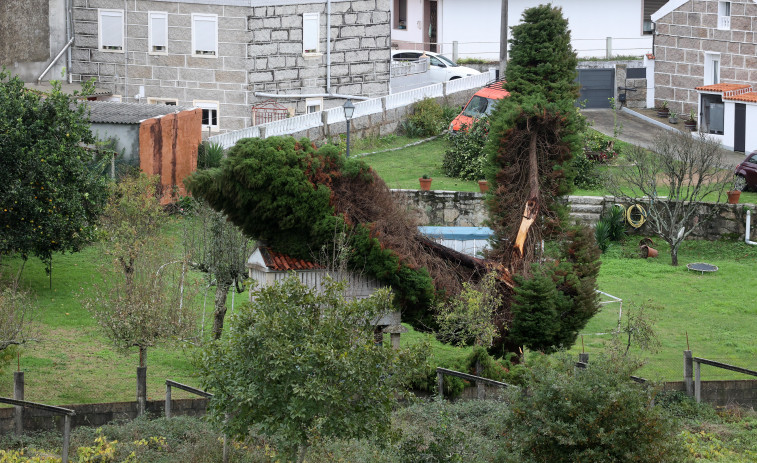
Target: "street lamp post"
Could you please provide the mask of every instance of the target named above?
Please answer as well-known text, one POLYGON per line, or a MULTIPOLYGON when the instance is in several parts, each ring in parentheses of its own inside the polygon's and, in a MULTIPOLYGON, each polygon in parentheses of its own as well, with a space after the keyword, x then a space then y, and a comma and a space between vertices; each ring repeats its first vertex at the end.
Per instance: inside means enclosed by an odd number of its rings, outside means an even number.
POLYGON ((349 99, 344 103, 343 108, 347 126, 346 137, 346 142, 347 146, 346 151, 346 157, 349 158, 350 148, 350 128, 351 120, 353 116, 355 108, 350 99, 349 99))

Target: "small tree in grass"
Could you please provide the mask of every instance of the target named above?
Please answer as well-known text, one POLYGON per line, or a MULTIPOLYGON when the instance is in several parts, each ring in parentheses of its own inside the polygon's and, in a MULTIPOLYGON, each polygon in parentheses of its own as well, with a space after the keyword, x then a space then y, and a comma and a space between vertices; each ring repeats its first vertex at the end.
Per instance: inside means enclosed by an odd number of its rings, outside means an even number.
POLYGON ((192 266, 197 269, 207 274, 209 280, 215 283, 216 289, 214 303, 214 319, 212 333, 214 339, 220 338, 223 330, 224 321, 227 309, 226 303, 229 290, 243 291, 245 285, 241 284, 247 275, 246 263, 250 253, 252 241, 244 235, 240 229, 227 219, 224 214, 213 210, 205 201, 198 201, 195 215, 185 221, 184 245, 186 251, 191 257, 192 266))
POLYGON ((327 279, 321 288, 309 289, 292 276, 277 284, 254 291, 252 302, 231 316, 230 330, 204 352, 200 364, 204 386, 215 394, 210 403, 210 416, 232 436, 245 437, 252 429, 277 439, 281 450, 291 459, 304 460, 308 446, 321 438, 358 438, 383 435, 389 428, 392 405, 395 401, 395 394, 420 368, 423 358, 419 351, 397 351, 374 344, 372 321, 391 309, 390 292, 382 290, 365 300, 348 301, 343 298, 343 284, 327 279))
POLYGON ((718 142, 711 140, 704 134, 692 135, 674 130, 660 132, 655 137, 652 151, 639 147, 634 147, 626 152, 627 163, 610 171, 605 183, 611 193, 629 203, 640 203, 646 205, 648 221, 653 232, 669 244, 672 265, 678 265, 678 251, 682 242, 699 227, 716 216, 720 211, 719 207, 700 208, 699 203, 706 200, 720 202, 728 179, 733 175, 723 162, 723 152, 718 142), (657 192, 667 190, 666 194, 657 192))
POLYGON ((161 342, 184 337, 190 331, 194 321, 194 315, 189 309, 193 294, 187 275, 188 264, 186 260, 172 252, 174 245, 160 230, 168 218, 160 205, 157 179, 141 174, 136 177, 126 177, 114 187, 103 216, 102 254, 104 261, 100 268, 101 281, 94 283, 92 295, 84 299, 84 304, 116 347, 124 353, 135 347, 139 350, 139 359, 137 395, 139 414, 144 413, 146 402, 146 377, 147 349, 161 342))
POLYGON ((12 358, 15 352, 15 347, 23 344, 29 340, 31 324, 36 310, 28 294, 19 288, 17 282, 13 281, 6 286, 0 284, 0 372, 4 364, 12 358))

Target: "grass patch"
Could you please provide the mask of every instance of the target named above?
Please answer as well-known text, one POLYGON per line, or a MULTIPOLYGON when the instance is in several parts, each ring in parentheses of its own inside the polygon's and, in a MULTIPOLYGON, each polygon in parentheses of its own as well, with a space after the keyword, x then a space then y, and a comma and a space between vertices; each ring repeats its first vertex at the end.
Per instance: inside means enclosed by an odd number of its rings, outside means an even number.
POLYGON ((466 181, 445 176, 442 169, 442 160, 448 145, 445 137, 440 137, 433 140, 399 150, 368 155, 363 158, 385 181, 389 188, 412 189, 419 189, 420 187, 418 179, 426 173, 433 179, 431 190, 469 191, 470 192, 479 191, 477 182, 471 181, 466 181))

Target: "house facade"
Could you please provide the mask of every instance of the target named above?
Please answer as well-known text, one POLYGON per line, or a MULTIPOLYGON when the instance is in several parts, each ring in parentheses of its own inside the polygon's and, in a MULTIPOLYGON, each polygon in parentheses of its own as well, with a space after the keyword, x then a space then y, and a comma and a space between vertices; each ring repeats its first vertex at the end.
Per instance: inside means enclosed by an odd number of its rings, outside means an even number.
MULTIPOLYGON (((453 55, 453 42, 458 42, 458 57, 479 58, 491 61, 499 61, 501 10, 501 0, 392 0, 392 42, 399 48, 418 48, 453 55)), ((581 57, 606 57, 609 36, 612 55, 643 55, 652 49, 652 24, 650 15, 664 4, 666 0, 555 0, 550 3, 554 6, 561 7, 571 30, 573 46, 581 57)), ((508 26, 512 27, 520 22, 524 10, 540 3, 528 0, 508 0, 508 26)))
POLYGON ((757 77, 757 4, 753 0, 731 1, 705 0, 671 0, 651 17, 656 23, 655 52, 655 99, 657 104, 668 101, 670 109, 685 115, 694 112, 699 124, 699 130, 722 142, 725 147, 739 151, 750 151, 757 148, 757 94, 753 90, 757 77))
POLYGON ((252 126, 252 106, 272 98, 294 115, 342 105, 345 96, 372 97, 388 93, 390 47, 389 0, 332 1, 320 2, 296 0, 115 0, 72 0, 74 37, 71 71, 74 82, 95 78, 96 86, 110 91, 114 101, 201 107, 203 131, 213 134, 252 126))

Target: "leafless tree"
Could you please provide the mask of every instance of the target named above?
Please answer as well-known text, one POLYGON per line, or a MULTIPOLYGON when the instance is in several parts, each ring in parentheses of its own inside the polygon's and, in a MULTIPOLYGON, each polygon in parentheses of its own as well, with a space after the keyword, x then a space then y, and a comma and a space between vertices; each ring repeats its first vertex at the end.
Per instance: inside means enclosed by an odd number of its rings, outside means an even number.
POLYGON ((0 353, 11 346, 23 344, 29 340, 30 332, 29 333, 30 326, 34 313, 34 305, 29 295, 18 287, 17 282, 13 281, 6 286, 0 287, 0 353))
POLYGON ((629 203, 647 204, 647 219, 652 231, 670 245, 672 266, 678 265, 678 251, 681 243, 694 231, 719 213, 721 208, 715 207, 701 209, 698 204, 705 200, 720 202, 728 179, 733 175, 723 164, 722 153, 719 143, 710 139, 704 134, 689 134, 675 130, 659 132, 655 137, 652 151, 639 147, 634 147, 626 152, 627 164, 610 171, 605 183, 611 193, 629 203), (657 192, 667 190, 667 195, 661 195, 657 192))
POLYGON ((190 255, 193 267, 207 274, 208 278, 216 287, 214 307, 213 339, 221 338, 225 318, 227 297, 230 290, 243 291, 244 287, 243 283, 247 274, 246 263, 251 251, 252 241, 235 225, 227 220, 224 214, 214 210, 204 201, 196 201, 197 206, 195 216, 185 221, 184 244, 186 253, 190 255))

